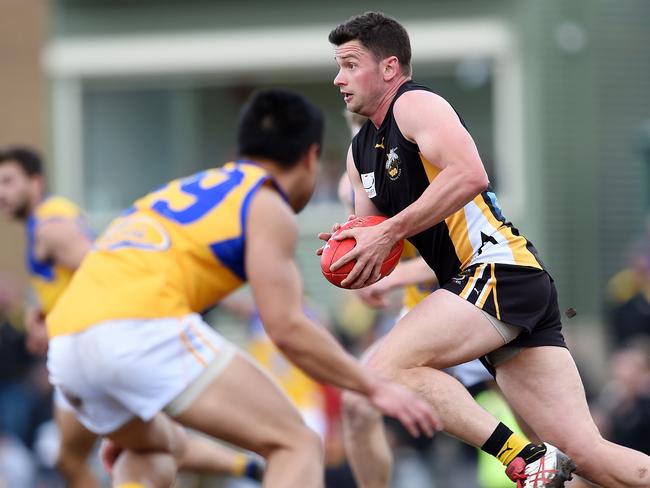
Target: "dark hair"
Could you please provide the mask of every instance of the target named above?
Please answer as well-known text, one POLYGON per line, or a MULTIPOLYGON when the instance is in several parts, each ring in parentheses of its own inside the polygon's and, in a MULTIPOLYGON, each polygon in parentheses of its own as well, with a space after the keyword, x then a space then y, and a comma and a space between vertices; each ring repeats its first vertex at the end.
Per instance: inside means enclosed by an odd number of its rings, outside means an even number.
POLYGON ((328 36, 330 43, 339 46, 353 40, 357 40, 379 60, 392 56, 397 56, 404 74, 411 74, 411 48, 408 34, 404 27, 394 19, 380 12, 368 12, 354 17, 333 29, 328 36))
POLYGON ((313 144, 322 145, 324 126, 323 112, 299 94, 283 90, 275 89, 257 92, 244 107, 241 113, 238 132, 238 152, 240 156, 261 157, 271 160, 283 167, 292 168, 313 144))
POLYGON ((43 164, 40 156, 36 151, 20 146, 14 146, 0 150, 0 165, 4 163, 13 162, 18 164, 29 177, 43 174, 43 164))

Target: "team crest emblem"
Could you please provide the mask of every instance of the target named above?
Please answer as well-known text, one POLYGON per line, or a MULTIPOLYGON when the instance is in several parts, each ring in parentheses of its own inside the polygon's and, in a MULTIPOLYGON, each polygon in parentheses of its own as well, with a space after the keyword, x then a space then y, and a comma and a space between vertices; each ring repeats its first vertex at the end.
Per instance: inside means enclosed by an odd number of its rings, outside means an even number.
POLYGON ((389 178, 394 181, 401 175, 401 162, 396 152, 397 147, 391 148, 386 157, 386 162, 385 167, 389 178))

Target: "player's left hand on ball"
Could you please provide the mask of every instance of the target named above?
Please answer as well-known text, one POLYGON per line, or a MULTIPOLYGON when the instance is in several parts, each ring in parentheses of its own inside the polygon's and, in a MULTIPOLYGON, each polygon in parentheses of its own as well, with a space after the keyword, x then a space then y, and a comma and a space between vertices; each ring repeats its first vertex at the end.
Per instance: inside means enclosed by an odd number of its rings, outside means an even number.
MULTIPOLYGON (((318 238, 326 242, 330 239, 335 232, 340 229, 341 225, 340 223, 334 223, 331 232, 323 232, 318 234, 318 238)), ((316 250, 316 254, 319 256, 323 253, 324 245, 316 250)), ((348 221, 356 219, 356 215, 352 214, 348 216, 348 221)))
POLYGON ((111 476, 113 466, 119 456, 122 452, 123 448, 109 439, 104 438, 101 443, 99 455, 103 466, 106 472, 111 476))
POLYGON ((430 406, 418 397, 410 390, 403 386, 393 382, 380 381, 369 396, 370 402, 384 414, 398 419, 404 426, 412 436, 417 437, 422 433, 430 437, 434 436, 435 431, 442 430, 442 422, 438 416, 430 406))

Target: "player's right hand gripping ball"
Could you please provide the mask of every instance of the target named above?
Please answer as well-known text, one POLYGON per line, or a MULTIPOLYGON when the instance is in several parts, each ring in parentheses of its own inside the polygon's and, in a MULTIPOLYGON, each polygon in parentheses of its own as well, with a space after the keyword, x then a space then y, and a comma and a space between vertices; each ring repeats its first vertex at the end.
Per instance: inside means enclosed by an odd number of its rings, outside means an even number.
MULTIPOLYGON (((386 217, 380 216, 365 216, 347 222, 343 225, 334 233, 325 246, 321 255, 321 270, 326 279, 335 285, 342 288, 341 283, 348 275, 353 268, 356 260, 350 261, 338 269, 334 272, 330 271, 330 266, 356 246, 356 242, 353 238, 349 238, 341 240, 335 240, 334 236, 344 230, 356 227, 364 227, 376 225, 386 220, 386 217)), ((388 275, 394 270, 398 263, 404 246, 403 239, 395 244, 382 264, 380 279, 388 275)))

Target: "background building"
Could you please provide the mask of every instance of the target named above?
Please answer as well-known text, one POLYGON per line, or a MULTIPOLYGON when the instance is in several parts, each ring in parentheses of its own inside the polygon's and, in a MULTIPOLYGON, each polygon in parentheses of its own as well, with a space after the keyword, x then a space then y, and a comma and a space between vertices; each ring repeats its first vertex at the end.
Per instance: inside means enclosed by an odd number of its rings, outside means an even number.
MULTIPOLYGON (((650 42, 650 3, 646 0, 425 0, 340 2, 175 0, 139 1, 109 0, 0 0, 0 145, 19 142, 37 145, 47 155, 50 188, 76 200, 87 210, 97 230, 136 197, 171 178, 224 162, 234 156, 235 123, 241 103, 258 87, 283 86, 305 93, 327 113, 323 172, 317 197, 302 214, 300 257, 308 294, 326 308, 337 302, 339 292, 321 277, 314 249, 319 245, 315 234, 346 215, 335 199, 335 182, 342 169, 350 136, 341 113, 345 106, 332 82, 337 70, 326 34, 337 24, 365 10, 381 10, 403 22, 412 36, 414 79, 429 85, 450 101, 468 123, 506 214, 538 247, 559 288, 561 308, 574 307, 579 314, 566 325, 574 350, 596 382, 602 380, 607 342, 604 329, 608 280, 628 263, 635 244, 647 238, 647 213, 650 203, 650 56, 646 53, 650 42)), ((1 221, 0 273, 8 274, 22 288, 22 228, 1 221)))

